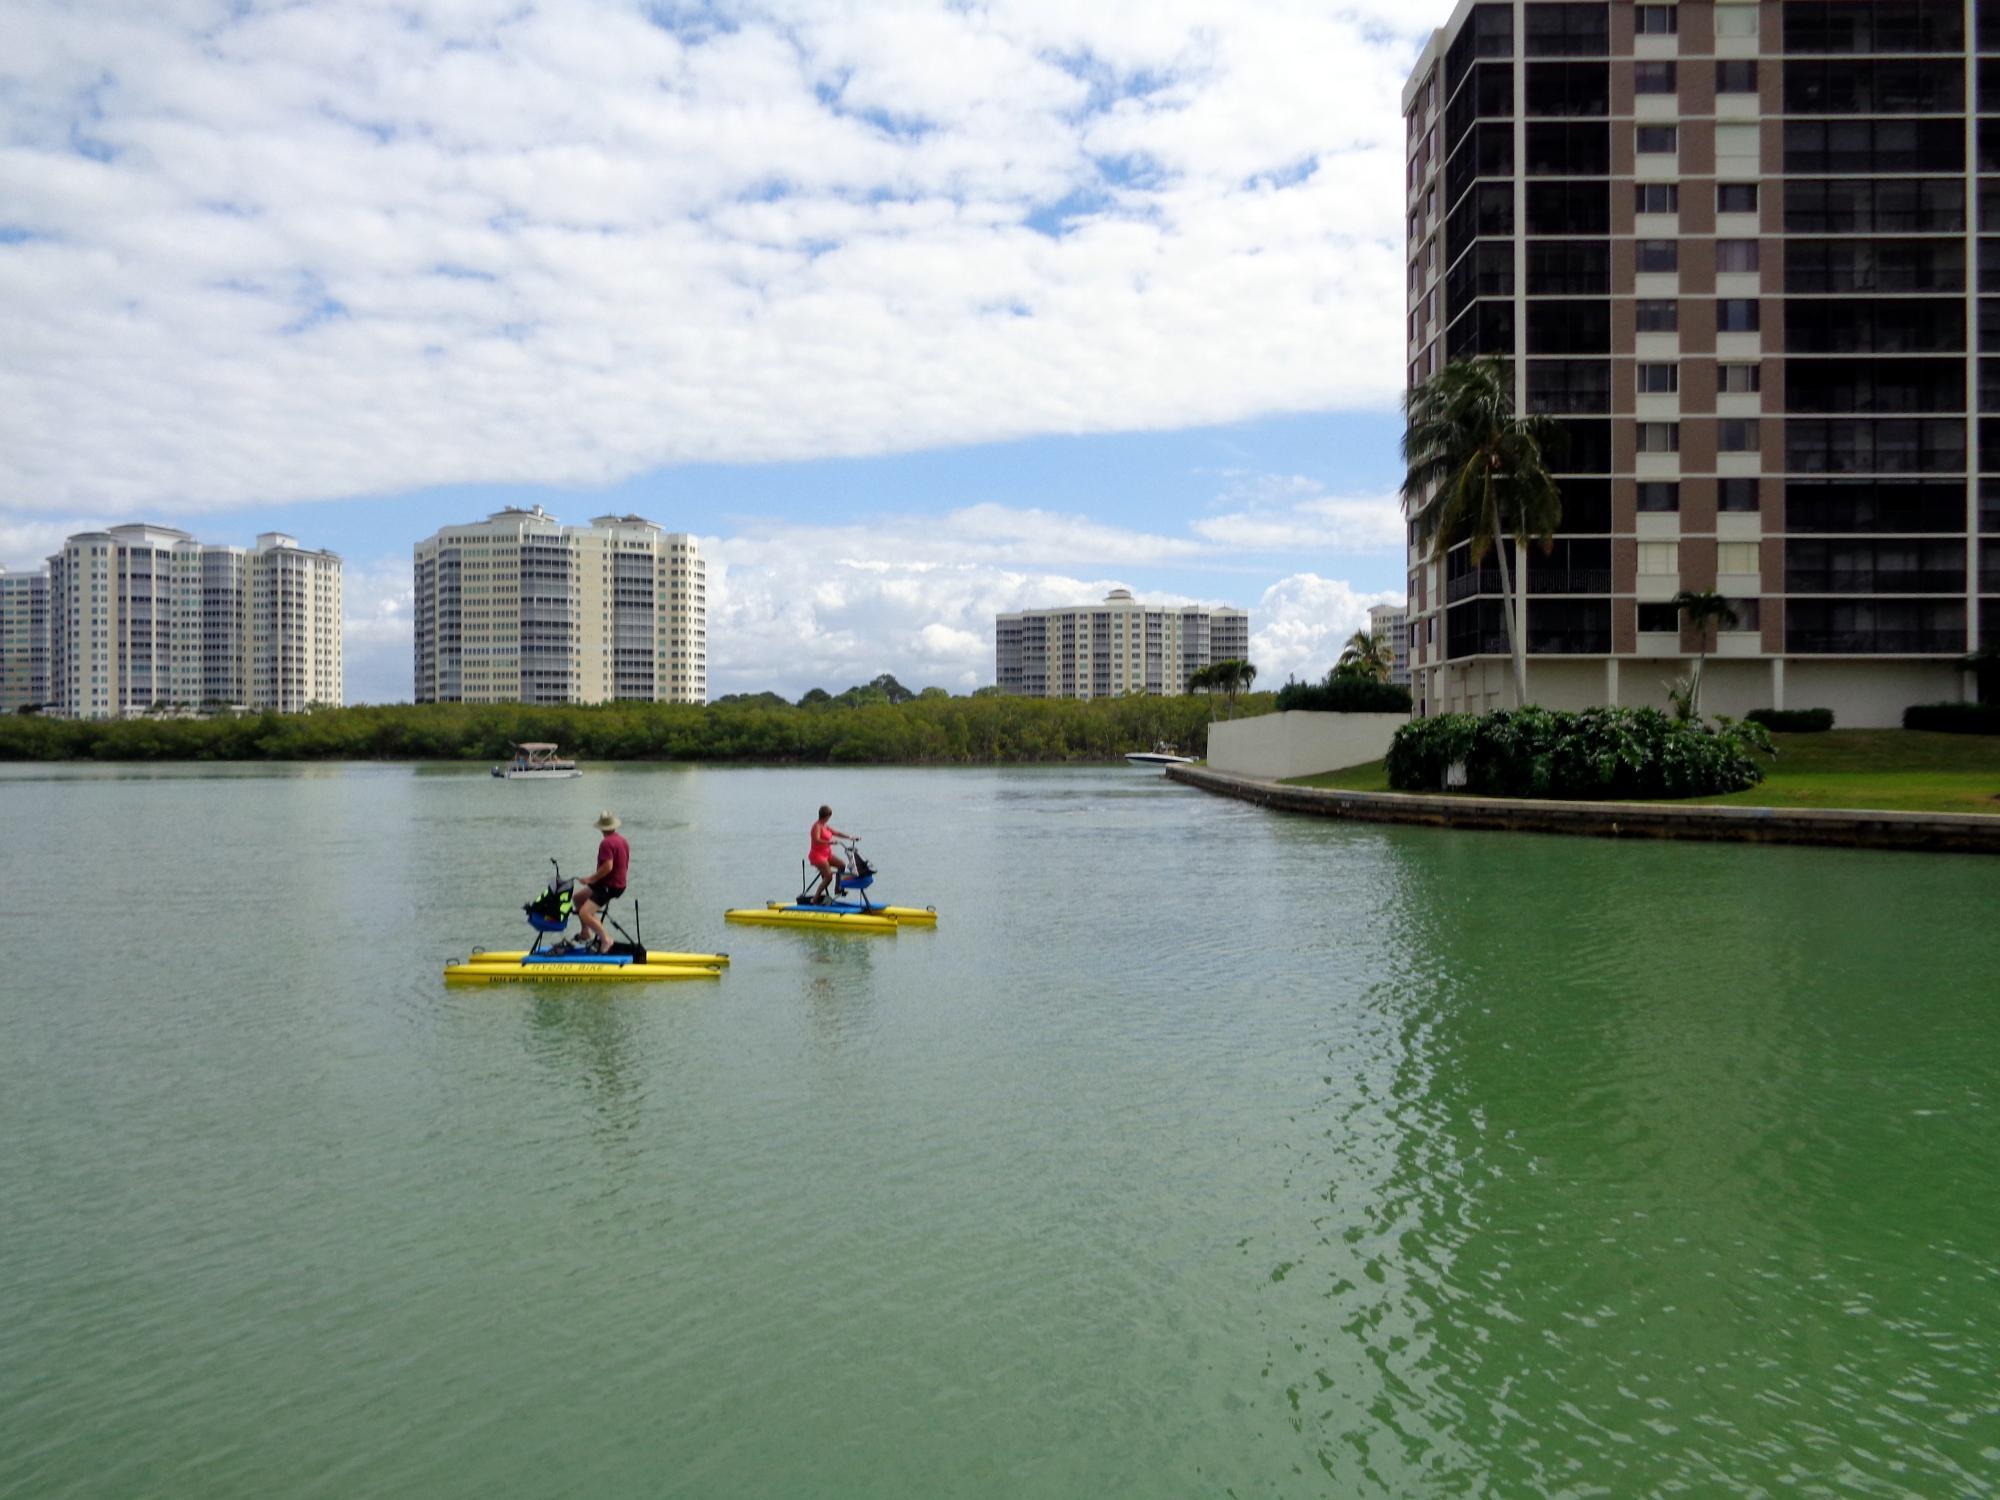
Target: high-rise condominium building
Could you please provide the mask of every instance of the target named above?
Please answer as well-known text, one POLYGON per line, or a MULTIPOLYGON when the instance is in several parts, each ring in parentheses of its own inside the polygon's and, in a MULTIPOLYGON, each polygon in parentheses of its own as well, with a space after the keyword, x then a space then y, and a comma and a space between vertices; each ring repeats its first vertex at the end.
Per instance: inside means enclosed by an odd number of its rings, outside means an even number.
POLYGON ((1379 605, 1369 608, 1369 634, 1382 639, 1392 648, 1392 661, 1389 681, 1394 685, 1408 687, 1411 681, 1409 645, 1406 610, 1399 606, 1379 605))
MULTIPOLYGON (((1526 629, 1530 697, 1548 706, 1660 702, 1703 644, 1670 601, 1682 589, 1725 595, 1735 619, 1713 637, 1704 706, 1732 714, 1763 706, 1832 707, 1847 725, 1889 724, 1912 702, 1958 699, 1970 685, 1956 660, 1981 642, 2000 642, 2000 294, 2000 240, 2000 5, 1954 0, 1688 0, 1667 4, 1467 0, 1423 51, 1407 85, 1408 381, 1414 387, 1453 360, 1490 353, 1510 359, 1520 405, 1559 423, 1562 520, 1552 550, 1530 556, 1526 629)), ((1497 558, 1475 568, 1463 546, 1436 563, 1413 533, 1409 584, 1416 698, 1422 711, 1494 707, 1512 700, 1497 558)))
POLYGON ((341 560, 330 552, 305 550, 283 533, 262 533, 254 549, 200 544, 183 531, 152 525, 127 525, 71 536, 49 562, 49 679, 51 707, 77 718, 121 717, 165 706, 229 705, 290 711, 342 700, 341 560))
POLYGON ((693 536, 667 532, 637 515, 596 517, 588 526, 567 526, 538 507, 503 509, 481 522, 445 528, 415 547, 415 696, 417 701, 592 703, 619 700, 701 703, 706 700, 706 602, 704 565, 693 536))
POLYGON ((1249 647, 1248 614, 1238 609, 1142 605, 1123 588, 1113 590, 1100 605, 1000 614, 996 619, 996 681, 1001 692, 1014 695, 1087 699, 1142 694, 1180 694, 1193 671, 1217 661, 1247 659, 1249 647))
POLYGON ((49 620, 48 601, 49 577, 46 569, 24 574, 0 568, 0 712, 12 712, 24 707, 44 707, 49 701, 49 620))

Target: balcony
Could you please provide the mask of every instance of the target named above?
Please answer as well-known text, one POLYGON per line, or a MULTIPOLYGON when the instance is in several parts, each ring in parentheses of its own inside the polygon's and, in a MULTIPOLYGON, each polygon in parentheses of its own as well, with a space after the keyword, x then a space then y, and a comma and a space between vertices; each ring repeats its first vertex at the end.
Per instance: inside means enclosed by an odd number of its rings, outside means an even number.
POLYGON ((1883 629, 1870 631, 1787 631, 1786 650, 1798 654, 1962 655, 1967 647, 1964 630, 1904 630, 1883 629))
POLYGON ((1786 592, 1794 594, 1964 594, 1967 576, 1962 569, 1936 570, 1871 570, 1865 571, 1788 569, 1785 576, 1786 592))

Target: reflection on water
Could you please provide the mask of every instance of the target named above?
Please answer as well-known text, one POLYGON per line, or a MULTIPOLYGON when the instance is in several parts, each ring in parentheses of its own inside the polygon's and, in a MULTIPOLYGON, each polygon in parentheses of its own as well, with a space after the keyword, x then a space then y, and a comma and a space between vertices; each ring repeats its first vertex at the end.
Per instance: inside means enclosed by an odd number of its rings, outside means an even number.
MULTIPOLYGON (((2000 870, 1986 861, 1348 828, 1212 800, 1128 770, 881 771, 594 768, 578 782, 496 783, 479 767, 92 768, 0 773, 0 842, 12 867, 91 870, 94 937, 55 963, 19 962, 0 991, 1 1198, 0 1492, 488 1494, 524 1485, 614 1494, 1992 1493, 2000 1240, 1990 1206, 2000 1025, 1989 999, 2000 870), (652 946, 733 952, 718 984, 445 991, 438 966, 472 946, 515 947, 551 854, 579 866, 604 805, 623 817, 652 946), (881 900, 940 907, 940 927, 880 937, 723 927, 721 910, 788 894, 813 810, 824 800, 867 834, 881 900)), ((0 937, 17 956, 43 952, 36 897, 0 882, 0 937)))

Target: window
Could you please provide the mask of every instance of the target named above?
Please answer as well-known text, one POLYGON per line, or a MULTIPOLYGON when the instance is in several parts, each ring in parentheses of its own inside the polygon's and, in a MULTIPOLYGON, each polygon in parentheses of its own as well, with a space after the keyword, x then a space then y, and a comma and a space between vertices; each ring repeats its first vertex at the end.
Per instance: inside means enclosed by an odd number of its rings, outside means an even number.
POLYGON ((1678 391, 1678 365, 1673 363, 1642 363, 1637 366, 1637 391, 1641 394, 1670 394, 1678 391))
POLYGON ((1716 90, 1718 94, 1733 93, 1756 93, 1758 88, 1757 62, 1753 60, 1739 59, 1722 59, 1716 63, 1716 90))
POLYGON ((1636 332, 1677 332, 1677 302, 1673 300, 1642 299, 1635 303, 1636 332))
POLYGON ((1842 57, 1836 59, 1792 58, 1783 64, 1783 104, 1785 113, 1799 115, 1856 114, 1878 115, 1960 113, 1964 110, 1964 69, 1959 59, 1869 59, 1842 57))
POLYGON ((1529 411, 1542 413, 1608 413, 1611 409, 1611 366, 1608 360, 1533 359, 1527 363, 1526 397, 1529 411))
MULTIPOLYGON (((1526 114, 1530 117, 1568 116, 1605 116, 1609 114, 1608 64, 1603 62, 1529 62, 1525 71, 1525 94, 1526 114)), ((1511 97, 1511 73, 1509 69, 1509 91, 1511 97)))
POLYGON ((1679 629, 1679 607, 1670 603, 1640 603, 1637 607, 1637 627, 1640 632, 1651 633, 1677 633, 1679 629))
POLYGON ((1756 393, 1760 390, 1760 365, 1755 363, 1726 363, 1718 366, 1718 392, 1724 394, 1756 393))
MULTIPOLYGON (((1965 228, 1965 189, 1962 179, 1935 179, 1876 181, 1864 179, 1802 179, 1788 184, 1785 196, 1785 228, 1792 233, 1824 234, 1926 232, 1959 232, 1965 228)), ((1999 203, 2000 196, 1984 195, 1999 203)))
MULTIPOLYGON (((1527 232, 1531 235, 1604 235, 1610 231, 1610 197, 1608 181, 1530 180, 1526 190, 1527 232)), ((1511 185, 1498 184, 1508 191, 1511 205, 1511 185)))
POLYGON ((1679 452, 1679 424, 1675 422, 1644 422, 1638 424, 1638 452, 1643 453, 1660 454, 1675 453, 1679 452))
POLYGON ((1759 7, 1753 3, 1718 3, 1715 8, 1714 23, 1715 34, 1719 37, 1755 37, 1759 31, 1759 7))
POLYGON ((1965 8, 1951 0, 1794 0, 1784 5, 1783 50, 1788 53, 1895 53, 1956 51, 1962 47, 1965 8))
POLYGON ((1677 32, 1677 11, 1674 5, 1640 4, 1635 8, 1635 32, 1640 35, 1671 35, 1677 32))
POLYGON ((1605 122, 1558 122, 1532 122, 1526 127, 1527 172, 1535 176, 1603 176, 1610 171, 1609 123, 1605 122))
POLYGON ((1966 318, 1963 298, 1846 298, 1838 299, 1791 298, 1783 301, 1787 347, 1794 353, 1922 354, 1964 352, 1966 318))
POLYGON ((1722 419, 1717 422, 1717 452, 1728 453, 1756 452, 1759 447, 1759 423, 1753 419, 1722 419))
POLYGON ((1719 573, 1754 574, 1760 572, 1759 544, 1755 542, 1722 542, 1717 547, 1717 569, 1719 573))
MULTIPOLYGON (((1603 295, 1609 293, 1609 248, 1601 243, 1531 240, 1527 248, 1527 290, 1530 295, 1603 295)), ((1511 271, 1511 249, 1511 245, 1499 247, 1509 251, 1511 271)), ((1507 295, 1512 292, 1511 279, 1507 295)))
POLYGON ((1749 332, 1758 331, 1760 327, 1760 314, 1759 303, 1754 299, 1720 299, 1717 303, 1717 332, 1749 332))
POLYGON ((1669 154, 1677 151, 1677 126, 1648 125, 1636 127, 1636 150, 1642 154, 1669 154))
POLYGON ((1637 510, 1643 513, 1676 513, 1679 509, 1679 483, 1667 481, 1643 481, 1637 485, 1637 510))
POLYGON ((1530 3, 1525 6, 1525 51, 1528 56, 1605 56, 1609 50, 1609 6, 1604 4, 1530 3))
POLYGON ((1678 184, 1666 183, 1640 183, 1635 188, 1635 212, 1640 213, 1678 213, 1678 184))
POLYGON ((1759 242, 1755 240, 1718 240, 1716 247, 1716 268, 1719 273, 1733 273, 1756 272, 1759 267, 1759 242))
POLYGON ((1635 94, 1671 94, 1677 91, 1676 63, 1670 61, 1642 61, 1635 64, 1634 77, 1635 94))
POLYGON ((1758 186, 1754 183, 1717 183, 1717 213, 1755 213, 1758 208, 1758 186))
POLYGON ((1636 270, 1641 273, 1655 273, 1674 272, 1678 269, 1677 242, 1672 240, 1640 240, 1635 245, 1636 270))
POLYGON ((1637 545, 1638 559, 1638 572, 1643 575, 1676 577, 1679 572, 1678 542, 1641 542, 1637 545))
POLYGON ((1718 481, 1718 509, 1723 512, 1732 513, 1756 512, 1760 509, 1758 479, 1747 477, 1726 477, 1718 481))
MULTIPOLYGON (((1795 173, 1822 173, 1961 172, 1965 162, 1965 131, 1961 120, 1895 118, 1868 120, 1787 120, 1783 128, 1784 170, 1795 173)), ((1723 154, 1721 139, 1724 127, 1718 127, 1718 155, 1723 154)))
POLYGON ((1529 353, 1608 353, 1611 347, 1609 302, 1599 301, 1535 300, 1527 304, 1526 344, 1529 353))

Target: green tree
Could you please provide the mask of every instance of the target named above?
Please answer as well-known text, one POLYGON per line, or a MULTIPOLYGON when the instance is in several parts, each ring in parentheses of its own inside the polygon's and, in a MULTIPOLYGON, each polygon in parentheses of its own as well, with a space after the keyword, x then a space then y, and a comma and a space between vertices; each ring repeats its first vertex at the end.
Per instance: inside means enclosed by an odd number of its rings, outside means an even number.
POLYGON ((1706 656, 1715 627, 1735 628, 1739 616, 1727 600, 1713 590, 1695 591, 1683 589, 1671 601, 1697 635, 1698 657, 1687 694, 1687 718, 1700 721, 1699 697, 1706 656))
POLYGON ((1393 668, 1393 647, 1386 636, 1358 629, 1348 640, 1339 658, 1335 671, 1338 676, 1359 678, 1377 682, 1388 682, 1393 668))
POLYGON ((1516 703, 1526 703, 1526 548, 1530 540, 1549 547, 1561 516, 1560 494, 1547 465, 1560 431, 1548 417, 1517 412, 1511 363, 1496 356, 1455 361, 1408 394, 1403 452, 1407 468, 1401 494, 1414 508, 1414 524, 1437 560, 1461 543, 1468 543, 1471 564, 1478 569, 1490 549, 1498 559, 1506 634, 1512 658, 1516 703))

